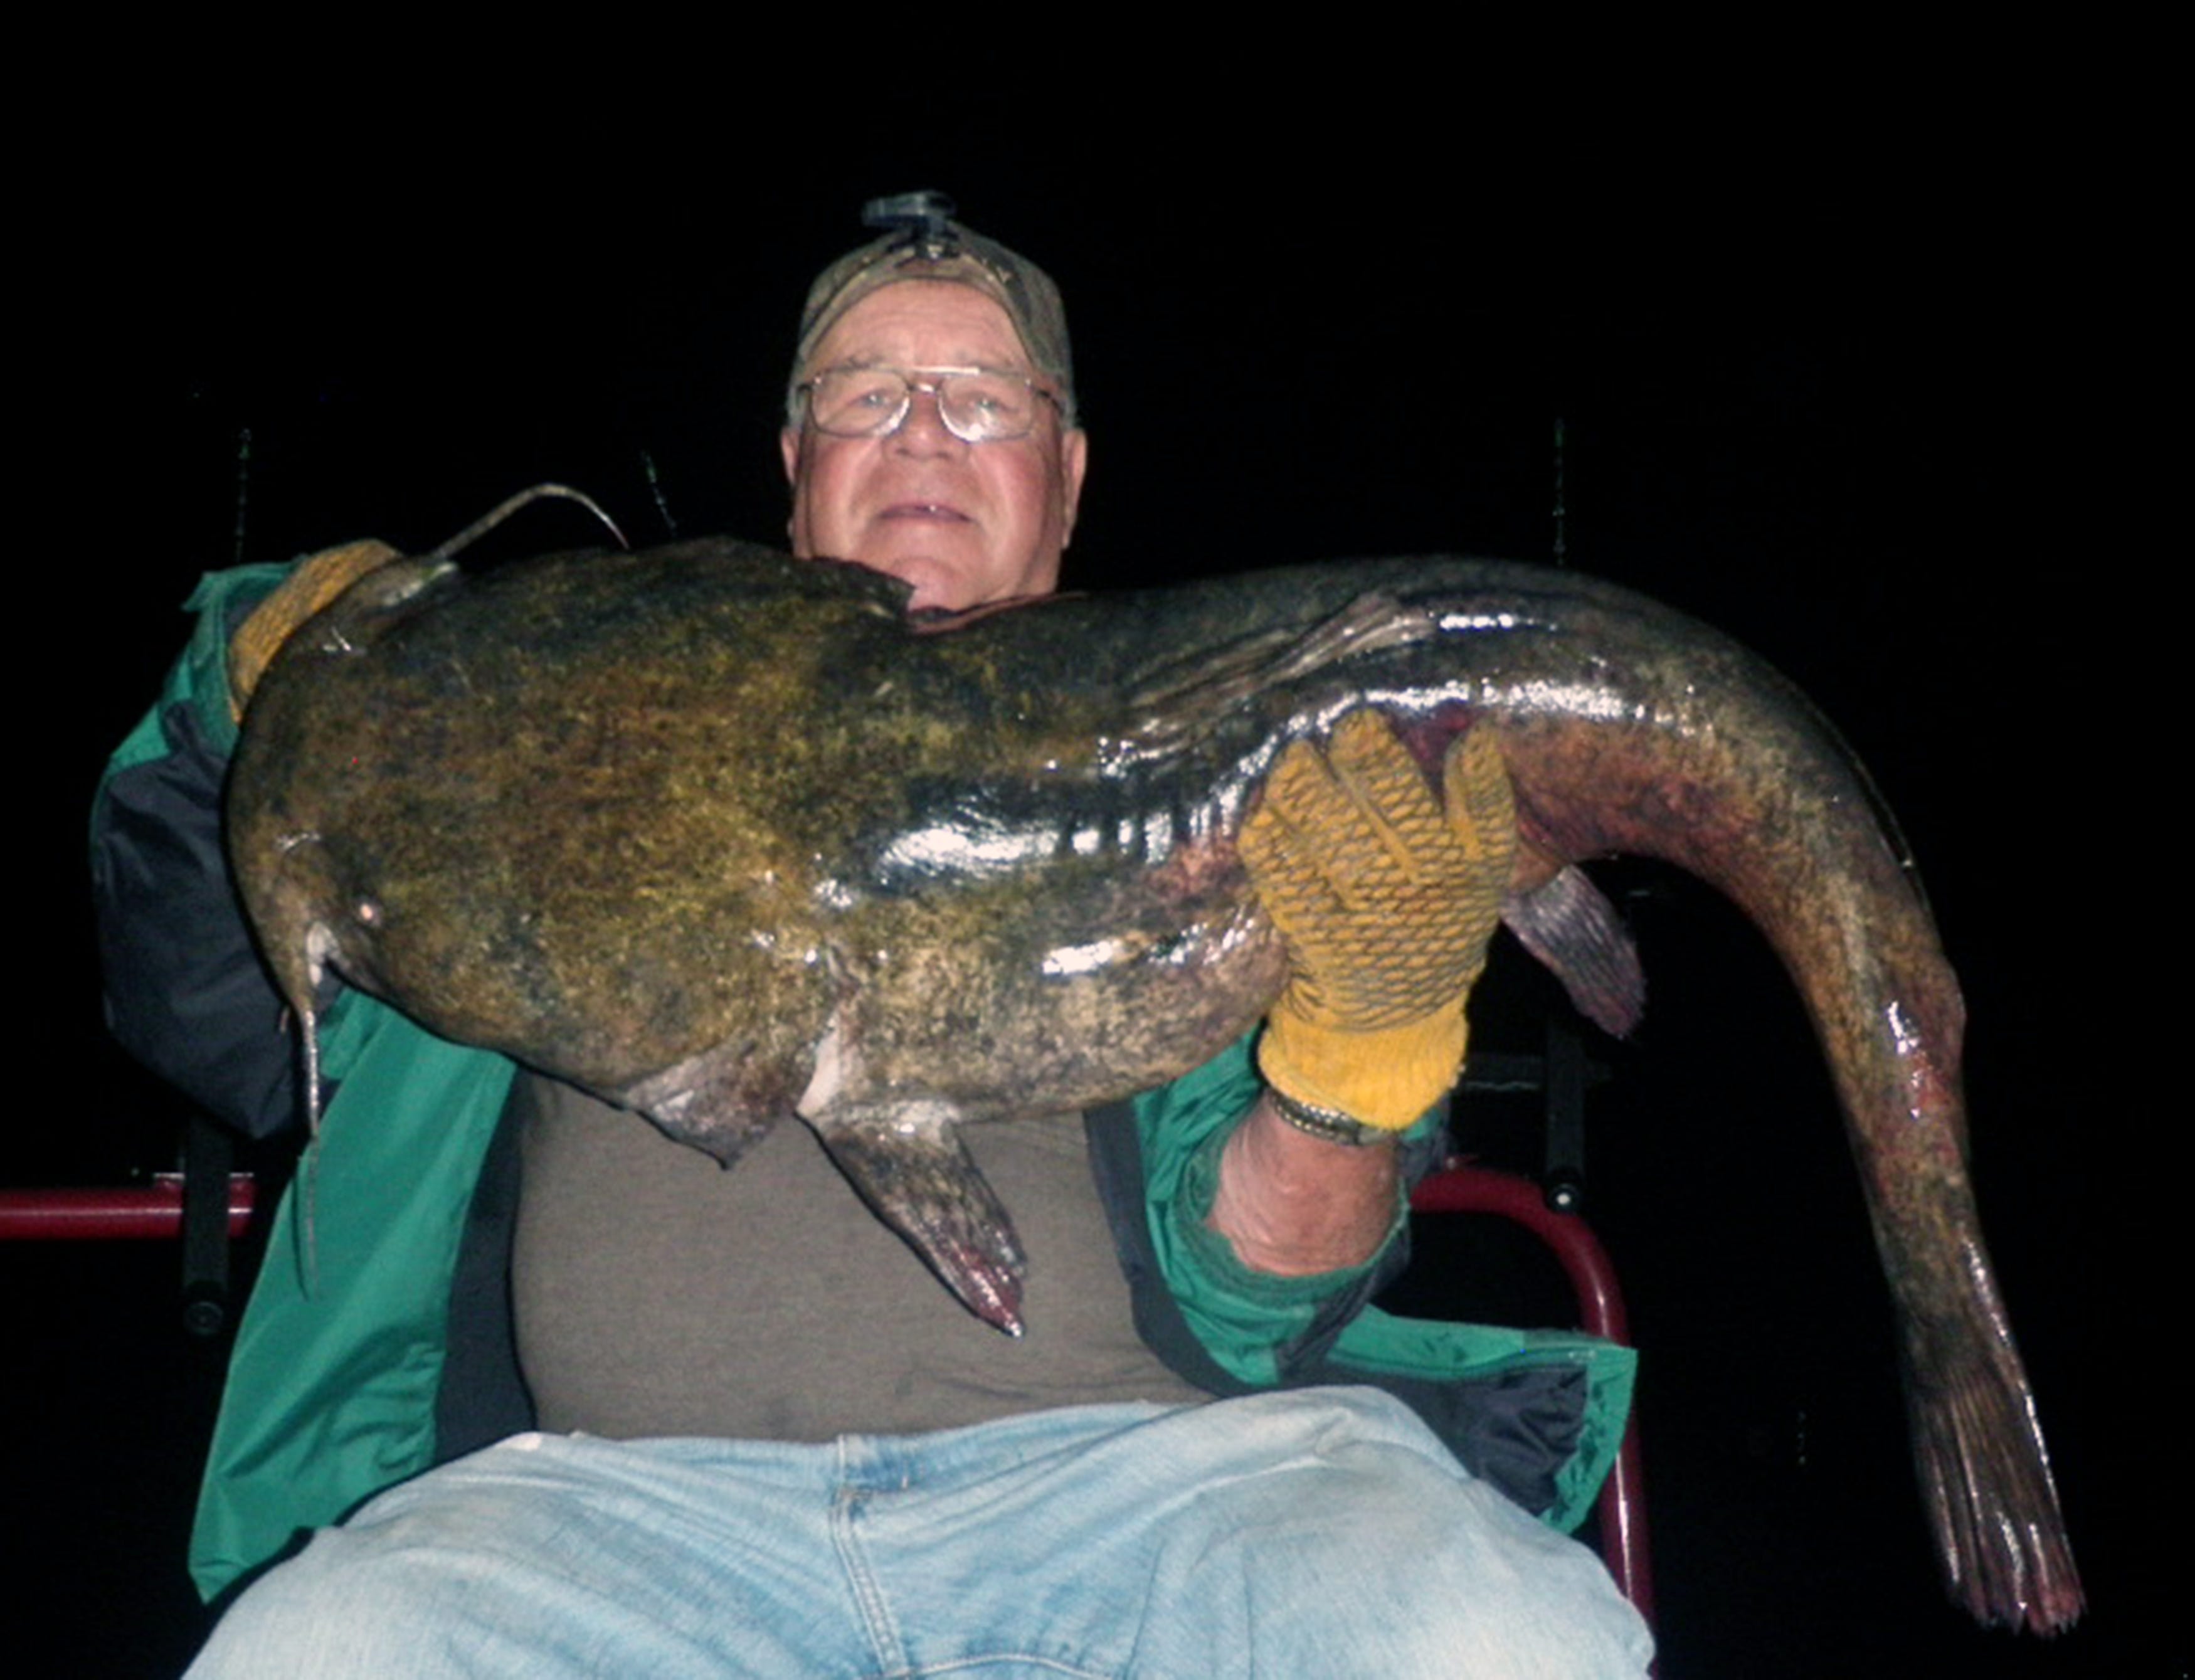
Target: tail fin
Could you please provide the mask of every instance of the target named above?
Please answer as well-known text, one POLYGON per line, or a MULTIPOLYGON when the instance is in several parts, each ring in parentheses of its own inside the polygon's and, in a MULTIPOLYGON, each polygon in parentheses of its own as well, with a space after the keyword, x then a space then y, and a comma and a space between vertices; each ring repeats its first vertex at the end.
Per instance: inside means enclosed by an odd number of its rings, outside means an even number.
POLYGON ((2050 1635, 2070 1626, 2082 1614, 2084 1599, 2038 1427, 2025 1387, 1985 1359, 1945 1360, 1939 1355, 1927 1379, 1907 1384, 1914 1453, 1927 1516, 1937 1537, 1952 1597, 1979 1620, 2050 1635))

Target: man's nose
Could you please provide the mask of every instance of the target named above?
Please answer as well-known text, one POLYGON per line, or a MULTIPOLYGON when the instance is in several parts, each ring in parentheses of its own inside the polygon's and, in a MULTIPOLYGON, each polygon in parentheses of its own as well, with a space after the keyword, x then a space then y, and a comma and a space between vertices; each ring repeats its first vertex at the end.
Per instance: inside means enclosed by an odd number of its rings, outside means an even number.
POLYGON ((901 448, 925 454, 968 446, 947 427, 942 418, 941 394, 934 388, 918 386, 910 388, 908 411, 894 435, 901 448))

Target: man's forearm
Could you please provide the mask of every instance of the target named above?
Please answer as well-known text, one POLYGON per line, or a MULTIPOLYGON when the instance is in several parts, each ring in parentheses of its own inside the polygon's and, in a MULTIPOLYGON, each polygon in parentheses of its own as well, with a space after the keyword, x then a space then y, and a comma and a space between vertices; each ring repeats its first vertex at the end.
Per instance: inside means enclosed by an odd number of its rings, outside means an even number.
POLYGON ((1242 1264, 1253 1270, 1282 1276, 1303 1276, 1361 1265, 1378 1251, 1393 1223, 1398 1168, 1397 1145, 1386 1142, 1362 1147, 1327 1142, 1288 1125, 1266 1096, 1261 1096, 1231 1133, 1222 1154, 1218 1187, 1207 1223, 1228 1239, 1242 1264))

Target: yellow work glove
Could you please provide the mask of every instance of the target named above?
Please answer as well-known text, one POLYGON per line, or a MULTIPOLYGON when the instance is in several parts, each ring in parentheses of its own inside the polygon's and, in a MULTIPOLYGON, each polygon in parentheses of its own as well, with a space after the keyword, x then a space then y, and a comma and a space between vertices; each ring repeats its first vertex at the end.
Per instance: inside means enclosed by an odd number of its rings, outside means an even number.
POLYGON ((1238 846, 1264 907, 1288 942, 1292 979, 1269 1015, 1259 1056, 1264 1080, 1288 1105, 1313 1111, 1305 1129, 1347 1136, 1351 1120, 1386 1132, 1407 1128, 1453 1085, 1464 1058, 1467 993, 1480 971, 1509 882, 1517 841, 1507 772, 1489 735, 1472 730, 1449 748, 1439 799, 1384 718, 1368 707, 1348 714, 1334 729, 1323 753, 1309 740, 1291 745, 1267 779, 1259 806, 1245 824, 1238 846))
POLYGON ((326 607, 359 579, 400 555, 386 544, 368 539, 314 553, 299 561, 288 578, 260 604, 231 637, 228 662, 231 716, 240 722, 251 694, 279 647, 300 625, 326 607))

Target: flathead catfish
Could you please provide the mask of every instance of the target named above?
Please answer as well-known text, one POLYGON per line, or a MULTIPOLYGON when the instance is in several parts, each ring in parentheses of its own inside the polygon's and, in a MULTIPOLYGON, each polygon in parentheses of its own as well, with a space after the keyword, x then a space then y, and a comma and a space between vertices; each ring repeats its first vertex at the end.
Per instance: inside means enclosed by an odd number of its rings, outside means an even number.
POLYGON ((710 540, 643 552, 562 555, 475 576, 441 561, 399 562, 370 576, 293 636, 253 696, 228 796, 232 860, 264 950, 309 1040, 325 966, 451 1038, 495 1049, 628 1107, 723 1160, 791 1113, 813 1125, 855 1184, 979 1315, 1017 1329, 1022 1257, 1010 1223, 953 1137, 954 1121, 1091 1105, 1153 1086, 1207 1060, 1256 1022, 1284 983, 1285 955, 1234 850, 1240 819, 1280 750, 1362 704, 1379 707, 1429 767, 1464 728, 1491 731, 1512 775, 1524 845, 1504 916, 1596 1018, 1621 1029, 1638 1004, 1627 942, 1576 862, 1616 852, 1667 859, 1720 888, 1761 928, 1802 992, 1835 1079, 1899 1313, 1916 1459, 1954 1591, 1978 1616, 2049 1629, 2071 1621, 2082 1602, 2027 1386, 1981 1240, 1968 1182, 1960 1068, 1963 1005, 1907 860, 1863 772, 1801 695, 1727 638, 1633 594, 1570 574, 1467 559, 1362 561, 910 622, 903 585, 860 570, 710 540))

